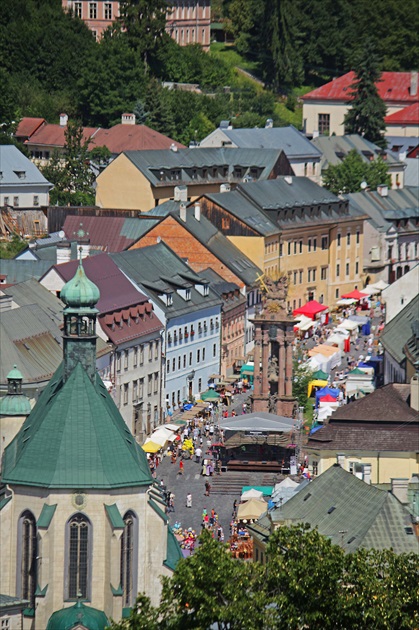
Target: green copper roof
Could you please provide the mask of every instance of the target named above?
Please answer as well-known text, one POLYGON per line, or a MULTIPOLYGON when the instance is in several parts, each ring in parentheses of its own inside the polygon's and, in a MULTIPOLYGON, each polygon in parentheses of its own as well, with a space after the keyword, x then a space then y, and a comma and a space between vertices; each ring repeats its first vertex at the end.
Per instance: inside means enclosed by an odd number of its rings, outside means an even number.
POLYGON ((110 624, 104 612, 94 608, 85 605, 79 601, 73 606, 54 612, 49 619, 46 630, 70 630, 76 627, 81 626, 89 630, 103 630, 110 624))
POLYGON ((44 504, 40 515, 37 522, 37 527, 41 529, 48 529, 54 515, 57 505, 57 504, 50 505, 44 504))
POLYGON ((108 516, 113 529, 125 529, 125 524, 116 504, 108 505, 105 504, 105 509, 108 516))
POLYGON ((99 376, 94 386, 79 362, 66 382, 62 381, 63 365, 59 367, 15 438, 5 450, 3 460, 2 481, 6 483, 55 488, 113 488, 151 485, 152 480, 145 453, 135 441, 99 376))
POLYGON ((178 542, 175 536, 170 527, 168 527, 167 532, 167 556, 163 564, 173 571, 175 570, 179 560, 183 558, 182 552, 178 542))
POLYGON ((12 370, 8 373, 7 378, 7 379, 14 380, 23 380, 23 377, 20 371, 18 370, 16 365, 14 365, 12 370))
POLYGON ((81 260, 74 277, 68 282, 63 287, 60 294, 60 299, 69 307, 73 308, 94 307, 100 299, 100 292, 97 286, 87 278, 81 260))
POLYGON ((15 394, 11 395, 7 395, 1 398, 0 403, 0 416, 25 416, 29 415, 31 411, 31 407, 29 399, 25 395, 19 394, 15 394))

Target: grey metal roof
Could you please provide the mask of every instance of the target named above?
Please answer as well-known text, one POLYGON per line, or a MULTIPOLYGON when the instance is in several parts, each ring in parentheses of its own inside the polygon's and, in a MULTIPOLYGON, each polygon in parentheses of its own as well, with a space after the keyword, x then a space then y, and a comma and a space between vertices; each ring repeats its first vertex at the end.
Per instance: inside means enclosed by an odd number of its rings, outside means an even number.
MULTIPOLYGON (((370 158, 376 159, 384 152, 381 148, 361 136, 354 134, 340 136, 320 136, 311 140, 312 144, 316 146, 322 155, 320 166, 321 170, 327 169, 331 165, 341 164, 351 150, 356 150, 364 162, 370 162, 370 158)), ((402 169, 402 163, 390 151, 386 151, 386 160, 389 166, 394 166, 398 163, 402 169)))
POLYGON ((35 184, 52 186, 41 173, 37 167, 24 155, 23 155, 15 145, 0 145, 0 182, 2 186, 17 185, 24 187, 29 185, 33 186, 35 184), (21 178, 17 173, 25 173, 21 178))
POLYGON ((404 361, 405 357, 403 348, 413 335, 412 326, 417 325, 419 318, 419 295, 418 295, 406 305, 385 327, 380 338, 385 350, 400 364, 404 361))
POLYGON ((419 184, 419 158, 408 158, 405 160, 406 168, 404 175, 405 187, 414 187, 418 188, 419 184))
POLYGON ((334 195, 327 190, 306 177, 286 177, 282 176, 277 178, 261 182, 252 182, 244 184, 239 184, 237 187, 241 194, 265 210, 276 209, 290 208, 298 206, 312 206, 320 204, 331 204, 340 202, 339 198, 334 195))
MULTIPOLYGON (((234 167, 238 166, 246 169, 254 167, 262 169, 259 178, 266 179, 271 173, 281 154, 281 150, 267 149, 237 149, 215 148, 196 148, 192 149, 182 149, 175 151, 169 150, 127 151, 123 153, 144 175, 153 186, 181 185, 182 183, 197 184, 202 181, 215 183, 236 179, 233 175, 234 167), (211 169, 215 167, 228 167, 228 174, 225 178, 221 173, 213 177, 211 173, 207 173, 204 178, 199 172, 196 177, 192 177, 192 169, 211 169), (169 171, 173 169, 181 171, 180 180, 160 179, 160 170, 169 171)), ((240 180, 246 174, 242 173, 240 180)))
POLYGON ((321 156, 321 152, 314 146, 310 142, 307 138, 292 125, 285 127, 277 127, 258 129, 223 129, 223 133, 227 136, 236 147, 246 149, 259 149, 257 148, 283 150, 288 159, 307 158, 319 160, 321 156))
POLYGON ((270 514, 273 522, 309 523, 312 528, 318 528, 319 533, 327 537, 335 544, 339 545, 348 552, 354 551, 359 547, 382 549, 392 547, 396 553, 409 552, 418 552, 416 536, 407 534, 405 527, 411 527, 410 515, 404 506, 391 494, 366 483, 335 464, 316 478, 303 490, 290 499, 281 507, 273 510, 270 514))
POLYGON ((53 266, 53 262, 49 260, 38 260, 0 259, 0 274, 6 276, 5 282, 8 284, 14 284, 25 281, 31 278, 39 279, 53 266))
POLYGON ((5 293, 12 296, 13 302, 19 306, 33 305, 38 304, 51 319, 59 326, 63 323, 63 304, 58 298, 42 285, 34 279, 30 279, 24 282, 16 284, 5 289, 5 293))
MULTIPOLYGON (((198 273, 199 275, 206 279, 210 284, 211 287, 217 295, 221 298, 226 294, 239 290, 238 285, 232 282, 227 282, 213 270, 210 267, 198 273)), ((223 299, 222 307, 222 311, 226 313, 240 305, 245 305, 247 300, 245 296, 239 293, 239 295, 235 295, 227 300, 223 299)))
POLYGON ((225 209, 234 216, 241 220, 252 229, 264 236, 279 234, 279 229, 264 213, 260 211, 260 208, 249 200, 244 199, 240 191, 235 190, 230 192, 210 194, 205 194, 205 197, 225 209))
POLYGON ((410 187, 396 190, 388 190, 387 196, 381 196, 379 192, 375 191, 366 191, 344 195, 349 202, 350 208, 358 211, 369 216, 374 227, 381 231, 387 231, 391 224, 390 222, 399 219, 416 219, 419 215, 419 187, 410 187))
POLYGON ((15 596, 11 596, 3 594, 0 594, 0 608, 14 607, 17 606, 24 608, 29 602, 28 600, 25 600, 15 596))
POLYGON ((198 311, 202 309, 221 304, 221 300, 210 287, 208 296, 204 296, 195 288, 194 284, 203 284, 204 280, 198 275, 167 246, 162 242, 155 245, 109 255, 116 265, 157 303, 165 314, 167 319, 198 311), (177 289, 187 288, 191 290, 191 299, 186 301, 177 293, 177 289), (171 294, 173 302, 172 306, 167 306, 161 296, 167 293, 171 294))

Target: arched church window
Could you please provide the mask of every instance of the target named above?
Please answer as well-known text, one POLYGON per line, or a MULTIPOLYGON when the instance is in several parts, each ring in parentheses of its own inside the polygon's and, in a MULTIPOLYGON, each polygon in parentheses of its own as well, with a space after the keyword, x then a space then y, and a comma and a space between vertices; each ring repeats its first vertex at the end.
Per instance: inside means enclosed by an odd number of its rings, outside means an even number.
POLYGON ((123 593, 123 606, 128 607, 132 606, 135 600, 137 594, 136 583, 136 567, 137 535, 136 530, 137 522, 136 517, 132 511, 128 511, 124 517, 125 527, 121 539, 121 560, 120 567, 121 571, 120 580, 123 593))
POLYGON ((68 555, 67 562, 66 597, 69 599, 75 599, 80 597, 84 599, 89 599, 90 591, 90 563, 92 541, 90 521, 83 514, 77 514, 68 521, 66 534, 67 542, 66 546, 68 555))
POLYGON ((20 597, 29 601, 28 608, 33 608, 35 604, 35 594, 37 582, 37 540, 36 521, 34 515, 29 511, 25 511, 19 519, 19 528, 20 546, 19 550, 20 556, 20 597))

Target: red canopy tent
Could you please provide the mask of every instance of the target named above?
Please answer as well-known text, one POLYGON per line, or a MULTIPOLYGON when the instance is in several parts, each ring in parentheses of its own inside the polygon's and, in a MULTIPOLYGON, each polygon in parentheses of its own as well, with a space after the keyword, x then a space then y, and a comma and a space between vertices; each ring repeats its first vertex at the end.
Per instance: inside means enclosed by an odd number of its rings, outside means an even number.
POLYGON ((360 292, 357 288, 351 292, 342 296, 342 298, 347 299, 361 300, 362 299, 369 296, 368 294, 360 292))
POLYGON ((329 394, 319 398, 319 402, 332 403, 336 403, 337 401, 337 399, 329 394))
POLYGON ((328 306, 321 304, 315 300, 313 300, 308 302, 304 305, 294 310, 293 313, 294 316, 299 315, 304 315, 314 320, 317 314, 322 312, 328 309, 328 306))

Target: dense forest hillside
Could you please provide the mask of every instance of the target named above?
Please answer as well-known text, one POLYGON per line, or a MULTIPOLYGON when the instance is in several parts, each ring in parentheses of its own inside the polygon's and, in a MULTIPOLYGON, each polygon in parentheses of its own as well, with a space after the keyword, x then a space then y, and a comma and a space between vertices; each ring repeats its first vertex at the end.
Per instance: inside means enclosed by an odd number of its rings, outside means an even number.
MULTIPOLYGON (((275 125, 286 124, 275 106, 280 98, 293 110, 300 85, 317 85, 349 69, 367 39, 374 42, 384 70, 410 70, 417 64, 419 23, 414 0, 401 3, 396 0, 311 0, 273 0, 217 0, 212 11, 235 39, 235 49, 244 61, 251 61, 256 73, 266 84, 265 90, 251 81, 246 81, 219 55, 206 54, 196 45, 180 48, 164 31, 161 20, 156 20, 152 37, 148 37, 149 29, 131 14, 128 29, 116 23, 98 43, 82 21, 62 11, 61 0, 2 0, 0 5, 0 122, 4 133, 21 116, 41 116, 54 123, 62 110, 87 125, 109 126, 118 122, 123 111, 135 111, 138 123, 145 123, 184 143, 202 138, 224 119, 233 120, 233 125, 251 127, 264 124, 266 118, 273 118, 275 125), (163 90, 161 81, 189 82, 200 84, 203 94, 163 90)), ((150 0, 150 12, 161 10, 163 0, 150 0)), ((132 11, 131 1, 123 0, 124 11, 132 11)))

